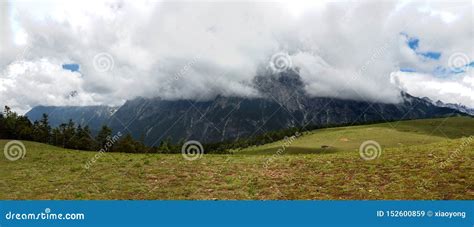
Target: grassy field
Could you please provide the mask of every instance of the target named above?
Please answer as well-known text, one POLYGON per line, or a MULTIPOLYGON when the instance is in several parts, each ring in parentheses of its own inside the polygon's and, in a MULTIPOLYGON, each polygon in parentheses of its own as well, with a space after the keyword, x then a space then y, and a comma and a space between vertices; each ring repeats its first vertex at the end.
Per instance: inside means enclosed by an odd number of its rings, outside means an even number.
MULTIPOLYGON (((343 127, 323 129, 308 132, 304 132, 302 136, 298 138, 285 150, 284 154, 319 153, 330 153, 344 151, 352 151, 358 149, 361 144, 367 140, 372 140, 377 141, 383 148, 392 148, 416 145, 429 144, 442 141, 474 135, 474 119, 465 117, 454 117, 456 118, 430 119, 405 121, 359 126, 343 127), (329 146, 325 149, 321 148, 323 146, 329 146)), ((282 140, 277 142, 256 147, 252 147, 234 152, 244 154, 274 154, 283 144, 282 140)))
MULTIPOLYGON (((273 200, 278 199, 368 199, 474 199, 474 140, 469 136, 474 135, 474 119, 465 117, 420 120, 318 130, 304 133, 289 144, 279 156, 275 153, 283 145, 284 141, 240 150, 231 155, 205 155, 196 161, 187 161, 181 155, 108 153, 101 157, 88 170, 83 166, 98 152, 73 151, 37 143, 23 141, 27 150, 25 158, 12 162, 1 156, 0 161, 0 199, 204 199, 208 200, 243 199, 273 200), (367 140, 377 141, 383 147, 380 157, 369 161, 361 159, 358 151, 360 144, 367 140), (323 149, 322 145, 330 147, 323 149)), ((0 139, 0 149, 9 141, 0 139)))

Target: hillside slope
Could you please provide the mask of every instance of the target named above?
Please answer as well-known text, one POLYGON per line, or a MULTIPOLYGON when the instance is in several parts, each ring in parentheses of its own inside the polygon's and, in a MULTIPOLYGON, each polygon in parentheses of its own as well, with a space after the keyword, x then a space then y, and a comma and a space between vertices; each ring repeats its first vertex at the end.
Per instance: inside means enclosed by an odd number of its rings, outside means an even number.
MULTIPOLYGON (((388 128, 383 124, 320 130, 314 131, 294 142, 304 144, 318 138, 325 144, 340 137, 331 133, 335 131, 346 138, 377 138, 384 149, 377 159, 369 161, 361 159, 358 151, 353 147, 358 147, 357 142, 348 141, 353 144, 346 147, 333 145, 338 148, 335 152, 287 155, 259 155, 261 148, 256 148, 253 155, 246 155, 245 150, 232 155, 205 155, 200 159, 193 161, 186 161, 181 155, 108 153, 100 157, 87 169, 83 167, 99 153, 68 150, 38 143, 24 141, 27 156, 14 162, 0 157, 0 199, 204 199, 208 200, 221 199, 433 199, 474 199, 474 140, 466 135, 474 135, 473 118, 451 118, 400 122, 396 131, 388 129, 383 134, 379 131, 388 128), (364 135, 357 135, 361 131, 367 131, 364 135), (426 139, 426 143, 421 143, 419 139, 426 139), (424 138, 411 138, 417 135, 424 138), (400 147, 397 143, 405 144, 400 147)), ((4 147, 7 141, 0 139, 0 147, 4 147)))
MULTIPOLYGON (((287 154, 310 153, 328 153, 340 151, 350 151, 358 149, 363 142, 369 140, 373 140, 377 142, 384 148, 403 147, 413 145, 427 144, 444 141, 450 139, 465 137, 474 135, 474 118, 470 117, 453 117, 449 118, 445 118, 414 120, 384 123, 359 126, 341 127, 315 130, 311 132, 306 132, 301 136, 296 138, 284 152, 287 154)), ((287 141, 283 140, 260 146, 256 146, 234 151, 235 152, 245 154, 273 154, 287 141)))

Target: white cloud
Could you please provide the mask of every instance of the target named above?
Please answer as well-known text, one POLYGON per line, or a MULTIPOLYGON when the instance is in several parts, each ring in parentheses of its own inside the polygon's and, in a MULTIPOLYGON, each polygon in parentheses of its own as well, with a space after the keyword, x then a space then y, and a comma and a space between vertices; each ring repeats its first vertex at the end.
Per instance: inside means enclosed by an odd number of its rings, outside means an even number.
POLYGON ((7 103, 13 108, 21 113, 28 111, 32 106, 39 105, 46 103, 50 105, 62 105, 66 103, 70 105, 77 105, 96 104, 93 97, 83 90, 83 81, 80 74, 76 72, 65 71, 59 64, 52 63, 46 59, 41 59, 34 62, 17 62, 10 64, 0 78, 0 103, 7 103))
MULTIPOLYGON (((168 99, 199 98, 206 99, 218 95, 255 97, 259 95, 250 83, 260 68, 267 65, 271 55, 281 51, 289 53, 295 67, 299 68, 309 94, 313 95, 387 102, 398 102, 400 88, 391 82, 390 74, 401 68, 412 68, 427 75, 422 78, 427 82, 433 80, 444 83, 429 74, 438 66, 447 66, 450 55, 457 52, 465 53, 470 59, 474 59, 472 14, 474 5, 469 1, 452 3, 398 2, 346 2, 314 3, 283 1, 279 3, 223 2, 207 2, 105 1, 48 1, 26 2, 18 1, 11 4, 11 11, 2 5, 2 11, 13 15, 13 23, 5 15, 0 18, 2 24, 18 24, 18 29, 3 28, 0 33, 2 44, 0 66, 0 104, 7 104, 23 110, 35 105, 87 105, 96 104, 115 105, 138 96, 153 97, 158 96, 168 99), (406 45, 406 41, 401 32, 420 39, 419 51, 438 51, 442 53, 439 61, 426 60, 417 55, 406 45), (103 52, 110 54, 113 58, 113 68, 105 72, 96 71, 93 62, 94 56, 103 52), (13 42, 15 34, 25 32, 28 51, 23 55, 24 46, 19 46, 13 42), (21 95, 21 88, 30 84, 37 84, 42 86, 29 86, 31 93, 45 95, 43 99, 21 95), (73 73, 60 68, 62 63, 78 63, 81 71, 73 73), (64 93, 72 89, 78 91, 78 97, 64 98, 64 93), (20 55, 25 63, 19 64, 15 59, 20 55), (15 68, 22 68, 22 73, 15 72, 15 68), (27 77, 28 83, 23 85, 27 77)), ((402 80, 408 89, 408 84, 414 80, 402 80)), ((430 95, 420 88, 423 97, 430 95)), ((471 105, 465 98, 458 101, 471 105)))

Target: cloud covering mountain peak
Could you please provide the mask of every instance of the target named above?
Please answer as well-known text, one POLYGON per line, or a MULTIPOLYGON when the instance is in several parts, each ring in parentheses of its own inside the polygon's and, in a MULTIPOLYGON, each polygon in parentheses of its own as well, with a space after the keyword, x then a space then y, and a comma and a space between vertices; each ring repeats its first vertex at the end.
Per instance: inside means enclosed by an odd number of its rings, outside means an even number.
MULTIPOLYGON (((450 55, 460 52, 466 56, 468 65, 474 58, 472 13, 474 8, 470 1, 452 3, 390 2, 332 2, 311 5, 305 10, 291 2, 266 3, 236 2, 214 2, 94 1, 62 3, 58 1, 24 2, 1 3, 2 9, 1 23, 7 26, 1 30, 2 44, 0 66, 0 103, 12 106, 21 112, 37 105, 117 105, 135 97, 161 97, 165 99, 208 99, 218 95, 252 97, 261 96, 253 83, 255 78, 262 70, 272 72, 276 62, 288 70, 297 70, 302 78, 306 92, 312 96, 362 100, 392 103, 399 101, 400 89, 414 89, 420 92, 423 88, 413 88, 413 83, 441 82, 433 72, 437 67, 448 67, 450 55), (411 68, 424 77, 415 81, 408 73, 398 71, 402 68, 411 68), (418 37, 417 50, 413 50, 407 43, 407 36, 418 37), (431 59, 419 55, 431 51, 441 52, 439 59, 431 59), (80 71, 72 71, 62 68, 62 64, 79 64, 80 71), (74 97, 68 96, 72 91, 78 92, 74 97), (274 55, 282 55, 275 61, 274 55)), ((474 107, 474 97, 465 94, 473 87, 464 81, 472 80, 472 67, 468 67, 450 79, 454 83, 464 83, 468 90, 440 95, 434 90, 426 91, 435 99, 456 99, 456 95, 461 95, 460 103, 474 107)))

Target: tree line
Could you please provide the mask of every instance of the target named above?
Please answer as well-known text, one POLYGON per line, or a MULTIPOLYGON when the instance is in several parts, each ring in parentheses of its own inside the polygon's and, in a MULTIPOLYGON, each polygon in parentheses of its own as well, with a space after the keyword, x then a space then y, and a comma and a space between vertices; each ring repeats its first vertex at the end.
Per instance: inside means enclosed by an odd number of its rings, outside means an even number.
MULTIPOLYGON (((13 111, 6 105, 2 114, 0 112, 0 139, 9 139, 33 141, 70 149, 93 151, 105 150, 109 152, 140 153, 180 153, 185 140, 182 140, 176 144, 173 144, 171 138, 167 138, 161 141, 158 146, 150 147, 146 146, 143 139, 137 140, 133 138, 131 134, 122 135, 120 131, 113 135, 113 130, 104 124, 94 137, 89 126, 77 124, 71 119, 66 123, 61 124, 57 127, 52 127, 49 122, 48 115, 43 113, 41 119, 33 122, 26 116, 20 115, 13 111)), ((221 143, 204 145, 204 151, 219 153, 225 152, 221 143)))
MULTIPOLYGON (((0 112, 0 138, 5 139, 9 139, 26 140, 39 142, 65 148, 72 149, 95 151, 103 148, 108 145, 112 139, 117 137, 117 135, 112 135, 112 130, 104 124, 94 138, 88 125, 83 126, 70 120, 66 123, 61 124, 57 127, 50 126, 47 114, 43 114, 41 119, 32 123, 27 116, 20 115, 13 111, 6 105, 2 114, 0 112)), ((126 152, 130 152, 135 153, 148 151, 143 142, 135 140, 129 133, 116 141, 108 147, 107 151, 126 152)))

